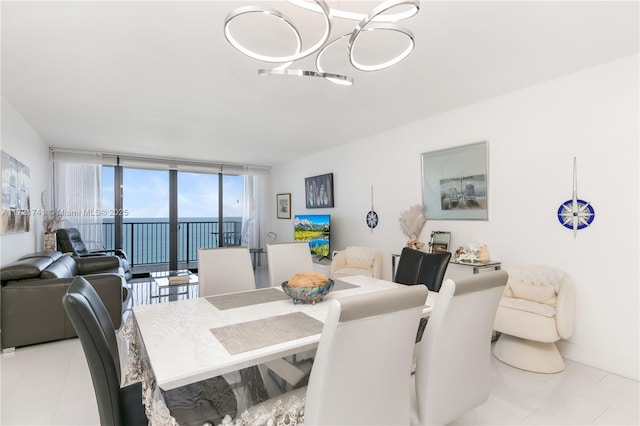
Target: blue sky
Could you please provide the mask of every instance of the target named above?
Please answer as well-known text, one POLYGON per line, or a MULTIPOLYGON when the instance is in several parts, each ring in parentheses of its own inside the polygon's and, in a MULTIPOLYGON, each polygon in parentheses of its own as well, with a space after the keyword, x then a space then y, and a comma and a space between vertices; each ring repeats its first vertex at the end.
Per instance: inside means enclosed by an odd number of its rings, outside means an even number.
MULTIPOLYGON (((128 211, 128 218, 168 218, 169 210, 169 171, 149 170, 124 168, 124 209, 128 211)), ((203 217, 217 217, 218 203, 218 175, 178 172, 178 213, 180 218, 203 217)), ((242 217, 242 209, 244 180, 242 176, 223 176, 224 191, 223 208, 225 217, 242 217)), ((103 167, 103 209, 113 209, 114 201, 114 190, 113 185, 114 171, 113 167, 103 167)))
POLYGON ((323 214, 319 215, 314 214, 310 215, 295 215, 295 219, 303 220, 307 220, 313 223, 318 224, 325 224, 329 222, 330 220, 330 215, 328 214, 323 214))

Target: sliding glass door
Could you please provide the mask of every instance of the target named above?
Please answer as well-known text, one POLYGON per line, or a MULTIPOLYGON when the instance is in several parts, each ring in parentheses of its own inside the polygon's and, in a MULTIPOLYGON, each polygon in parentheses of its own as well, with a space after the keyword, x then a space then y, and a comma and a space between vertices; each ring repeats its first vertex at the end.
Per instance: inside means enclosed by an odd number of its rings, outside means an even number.
POLYGON ((134 265, 170 263, 170 243, 169 213, 170 209, 169 196, 169 171, 132 168, 123 168, 122 208, 124 213, 122 228, 122 246, 128 254, 130 263, 134 265))
POLYGON ((219 241, 218 201, 219 197, 219 175, 208 173, 178 172, 177 176, 178 190, 177 198, 178 224, 178 263, 192 263, 197 261, 197 252, 199 248, 207 248, 218 247, 219 241))
POLYGON ((226 246, 240 246, 246 239, 247 227, 243 228, 244 176, 218 173, 190 172, 124 167, 104 166, 102 176, 104 184, 102 192, 103 204, 110 211, 121 210, 123 214, 121 227, 117 225, 116 217, 104 217, 103 229, 105 246, 111 248, 122 247, 128 254, 131 265, 189 265, 193 266, 197 260, 198 249, 226 246), (117 208, 119 194, 117 182, 119 172, 122 176, 121 208, 117 208), (171 249, 172 241, 171 235, 172 223, 177 227, 175 251, 171 249), (172 179, 176 180, 175 193, 172 197, 172 179), (172 210, 175 217, 172 221, 172 210))

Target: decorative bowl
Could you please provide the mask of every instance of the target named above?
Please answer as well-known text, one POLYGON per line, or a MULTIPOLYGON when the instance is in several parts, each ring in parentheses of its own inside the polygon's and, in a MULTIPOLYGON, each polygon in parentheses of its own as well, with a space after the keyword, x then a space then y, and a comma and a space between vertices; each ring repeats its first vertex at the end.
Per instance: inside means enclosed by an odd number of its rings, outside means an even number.
POLYGON ((307 287, 291 287, 288 285, 288 281, 283 282, 281 285, 286 294, 293 299, 294 304, 301 303, 309 303, 314 304, 317 302, 321 302, 324 296, 332 290, 334 283, 333 279, 329 279, 326 285, 307 287))

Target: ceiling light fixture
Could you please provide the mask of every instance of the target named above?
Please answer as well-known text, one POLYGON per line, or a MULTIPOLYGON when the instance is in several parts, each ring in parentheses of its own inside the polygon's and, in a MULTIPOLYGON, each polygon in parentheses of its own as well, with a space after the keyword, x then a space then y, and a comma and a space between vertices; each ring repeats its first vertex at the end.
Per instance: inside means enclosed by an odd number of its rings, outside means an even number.
POLYGON ((328 48, 340 40, 348 37, 347 57, 351 66, 360 71, 377 71, 391 67, 409 56, 415 45, 414 35, 410 30, 395 23, 415 16, 419 10, 419 0, 388 0, 378 5, 368 15, 329 8, 325 0, 289 0, 290 3, 305 9, 322 14, 324 26, 322 35, 316 43, 304 50, 302 48, 302 37, 292 20, 276 10, 268 7, 252 6, 245 6, 234 10, 227 15, 224 24, 224 34, 228 42, 237 50, 249 57, 267 63, 282 64, 270 69, 262 68, 258 70, 258 75, 278 75, 320 77, 339 85, 352 85, 354 81, 352 77, 326 71, 322 64, 322 56, 328 48), (296 48, 292 53, 282 56, 265 55, 247 48, 231 34, 230 22, 241 16, 254 13, 270 16, 284 23, 294 36, 296 48), (386 61, 370 64, 364 64, 357 60, 355 54, 361 34, 374 31, 391 31, 403 35, 408 41, 407 46, 400 54, 386 61), (333 17, 344 19, 358 21, 353 31, 339 36, 329 41, 332 29, 332 21, 333 17), (294 62, 316 54, 315 63, 317 70, 288 69, 294 62), (400 12, 392 13, 391 11, 401 6, 409 8, 400 12))

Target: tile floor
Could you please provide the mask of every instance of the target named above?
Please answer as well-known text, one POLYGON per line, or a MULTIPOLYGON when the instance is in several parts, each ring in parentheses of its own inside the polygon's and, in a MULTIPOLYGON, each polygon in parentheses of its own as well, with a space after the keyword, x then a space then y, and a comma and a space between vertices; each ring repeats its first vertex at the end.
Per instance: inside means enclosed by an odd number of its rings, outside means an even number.
MULTIPOLYGON (((490 396, 486 403, 456 420, 453 425, 640 425, 640 386, 639 382, 567 360, 565 372, 550 375, 530 373, 512 368, 492 358, 492 383, 490 396)), ((1 384, 0 425, 99 425, 99 419, 90 374, 78 338, 21 348, 12 353, 0 355, 0 380, 1 384)), ((264 286, 264 275, 257 272, 258 286, 264 286)))
MULTIPOLYGON (((571 361, 566 361, 566 370, 560 374, 547 375, 530 373, 515 369, 492 359, 492 384, 490 397, 486 403, 455 421, 454 425, 639 425, 639 383, 631 380, 571 361)), ((99 425, 99 419, 90 375, 78 338, 61 341, 17 349, 14 353, 3 354, 0 359, 1 379, 0 425, 99 425)))

